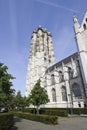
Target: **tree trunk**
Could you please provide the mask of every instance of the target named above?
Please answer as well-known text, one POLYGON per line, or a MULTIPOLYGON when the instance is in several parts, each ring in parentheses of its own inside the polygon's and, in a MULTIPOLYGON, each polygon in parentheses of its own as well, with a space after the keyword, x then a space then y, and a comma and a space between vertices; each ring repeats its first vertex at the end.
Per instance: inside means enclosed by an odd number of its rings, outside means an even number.
POLYGON ((36 111, 37 111, 36 114, 39 114, 39 106, 37 106, 36 111))

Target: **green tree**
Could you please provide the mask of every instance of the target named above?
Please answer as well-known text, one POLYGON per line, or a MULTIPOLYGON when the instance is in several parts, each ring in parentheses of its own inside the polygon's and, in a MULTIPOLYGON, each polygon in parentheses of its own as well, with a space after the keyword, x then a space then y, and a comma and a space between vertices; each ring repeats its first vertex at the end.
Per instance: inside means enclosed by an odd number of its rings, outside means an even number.
POLYGON ((15 99, 16 106, 18 110, 22 108, 22 105, 23 99, 20 91, 18 91, 16 96, 15 99))
POLYGON ((15 99, 15 103, 18 110, 22 110, 23 112, 24 107, 28 106, 28 103, 27 98, 22 96, 20 91, 18 91, 16 96, 15 99))
POLYGON ((23 108, 26 107, 30 106, 29 105, 29 102, 27 97, 24 96, 23 99, 23 108))
POLYGON ((37 114, 39 114, 39 109, 40 105, 45 104, 49 102, 48 96, 45 89, 40 86, 40 80, 38 80, 38 81, 35 85, 33 89, 32 88, 31 93, 29 97, 29 103, 35 106, 36 106, 37 114))
POLYGON ((11 81, 11 80, 15 78, 10 74, 8 74, 7 69, 8 71, 8 67, 2 63, 0 61, 0 106, 3 107, 8 107, 8 102, 10 105, 10 103, 9 99, 11 95, 12 97, 12 94, 16 91, 10 87, 14 86, 13 85, 11 81))

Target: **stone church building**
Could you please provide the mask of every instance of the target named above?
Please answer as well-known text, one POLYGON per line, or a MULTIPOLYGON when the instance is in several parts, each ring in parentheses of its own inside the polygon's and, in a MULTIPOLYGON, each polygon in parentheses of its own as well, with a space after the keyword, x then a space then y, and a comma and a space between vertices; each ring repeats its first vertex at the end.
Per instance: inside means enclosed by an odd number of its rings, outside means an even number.
POLYGON ((77 48, 78 52, 73 54, 57 63, 55 63, 55 55, 54 55, 52 39, 51 33, 44 29, 40 26, 35 30, 33 32, 31 38, 30 53, 28 61, 28 65, 26 81, 26 97, 29 96, 30 93, 32 89, 36 83, 39 78, 41 81, 41 87, 43 87, 45 88, 49 98, 50 102, 45 105, 41 106, 43 107, 54 108, 68 108, 72 107, 73 108, 77 108, 82 107, 82 108, 87 106, 87 11, 84 16, 83 20, 81 24, 80 25, 76 16, 75 15, 73 19, 74 29, 75 35, 77 48))

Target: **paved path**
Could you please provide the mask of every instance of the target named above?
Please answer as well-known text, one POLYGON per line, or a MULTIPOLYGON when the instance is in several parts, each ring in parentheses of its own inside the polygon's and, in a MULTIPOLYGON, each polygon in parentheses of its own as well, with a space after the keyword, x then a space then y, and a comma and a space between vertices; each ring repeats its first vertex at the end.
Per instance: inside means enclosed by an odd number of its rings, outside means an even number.
POLYGON ((38 122, 27 120, 19 118, 15 118, 14 120, 15 120, 14 128, 11 129, 14 130, 87 130, 87 118, 85 117, 71 117, 73 118, 69 117, 71 118, 59 118, 59 125, 49 125, 38 122))

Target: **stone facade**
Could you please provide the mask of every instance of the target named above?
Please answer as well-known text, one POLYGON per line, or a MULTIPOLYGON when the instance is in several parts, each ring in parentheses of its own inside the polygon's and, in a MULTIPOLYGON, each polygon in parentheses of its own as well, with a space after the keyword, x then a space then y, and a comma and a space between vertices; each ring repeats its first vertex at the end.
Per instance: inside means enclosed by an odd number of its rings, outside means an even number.
MULTIPOLYGON (((26 96, 28 96, 29 95, 31 91, 38 79, 40 79, 43 75, 48 67, 49 67, 55 63, 55 58, 53 49, 52 38, 51 33, 46 31, 46 29, 43 29, 40 25, 37 30, 34 30, 31 38, 30 54, 30 55, 28 63, 27 77, 26 82, 26 96)), ((43 81, 43 78, 42 79, 43 81)))
POLYGON ((82 77, 79 63, 78 54, 79 53, 76 53, 59 62, 48 68, 46 71, 45 80, 46 78, 46 84, 45 88, 48 94, 50 101, 49 103, 45 105, 45 107, 49 107, 53 108, 60 107, 64 108, 68 107, 77 108, 80 106, 80 107, 84 107, 84 103, 85 99, 84 89, 82 77))
POLYGON ((74 16, 74 25, 75 35, 78 51, 79 57, 81 69, 82 74, 84 82, 86 96, 87 98, 87 10, 84 16, 83 20, 81 24, 80 25, 76 16, 74 16))
POLYGON ((80 24, 79 24, 76 16, 74 16, 74 28, 76 40, 78 51, 77 53, 73 54, 70 56, 57 63, 55 63, 55 58, 53 49, 52 38, 51 33, 48 32, 40 26, 39 26, 37 30, 34 30, 31 38, 30 55, 28 65, 27 75, 26 84, 26 96, 30 96, 29 95, 31 91, 38 79, 42 80, 41 81, 41 87, 43 87, 46 89, 50 102, 45 105, 41 106, 43 107, 47 107, 56 108, 60 107, 61 108, 72 108, 85 107, 87 104, 87 11, 86 13, 83 20, 83 21, 80 27, 80 24))

